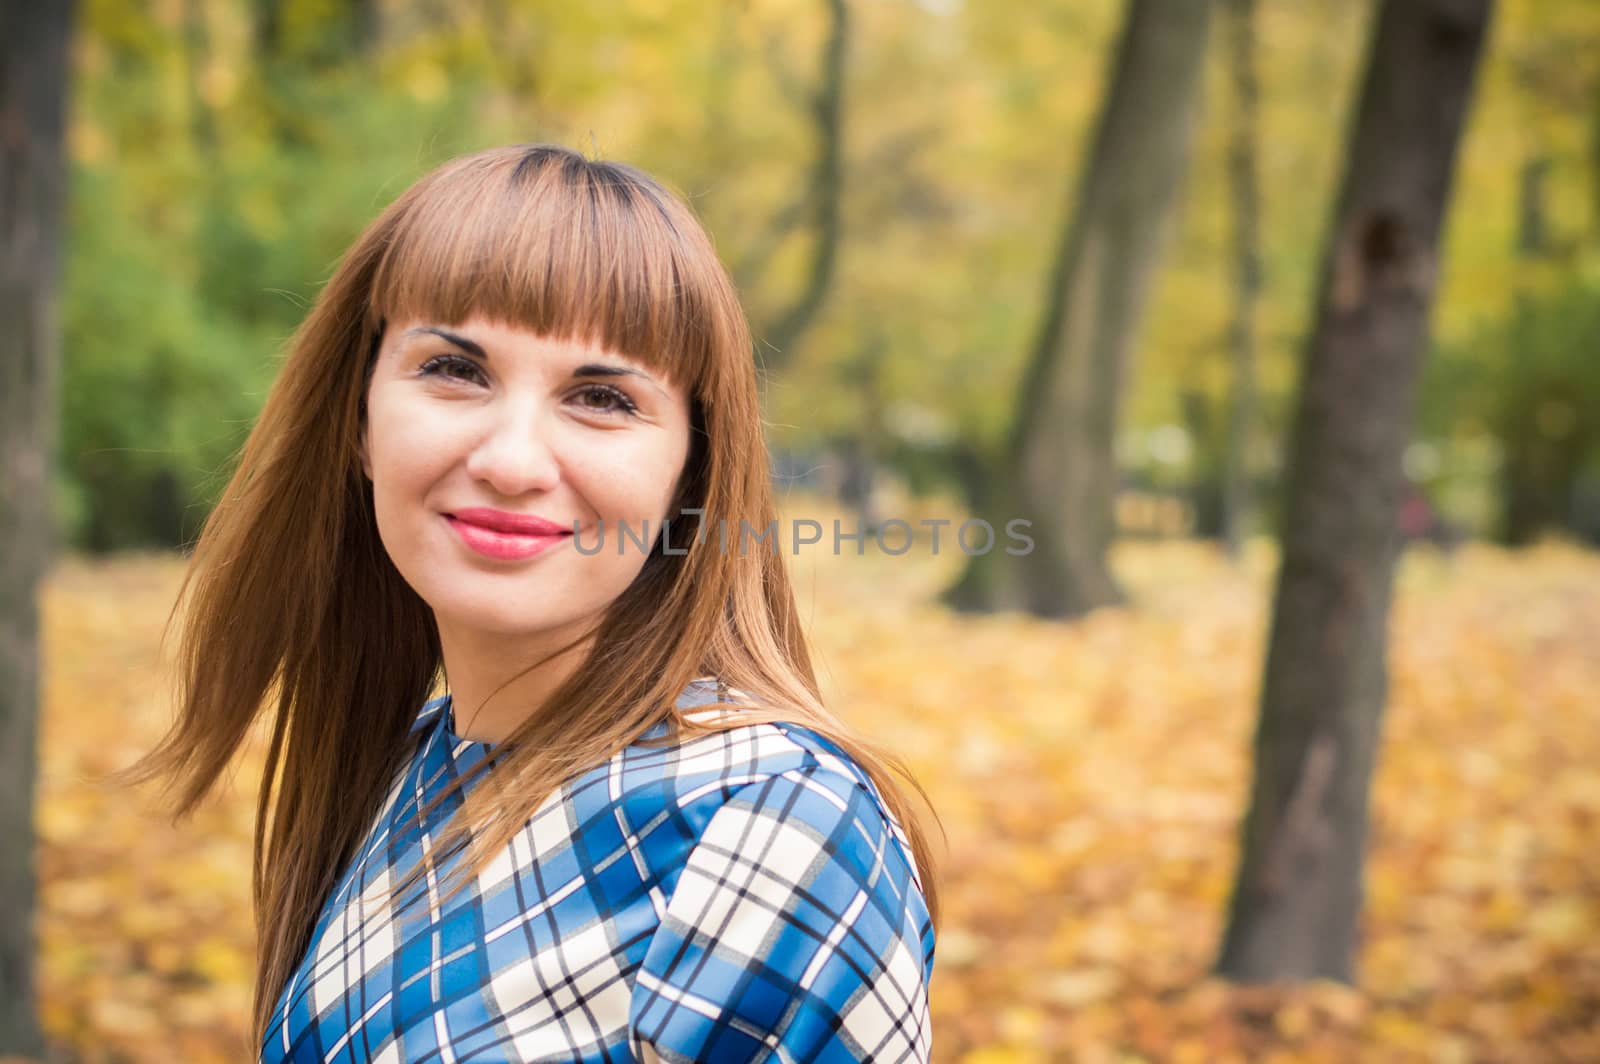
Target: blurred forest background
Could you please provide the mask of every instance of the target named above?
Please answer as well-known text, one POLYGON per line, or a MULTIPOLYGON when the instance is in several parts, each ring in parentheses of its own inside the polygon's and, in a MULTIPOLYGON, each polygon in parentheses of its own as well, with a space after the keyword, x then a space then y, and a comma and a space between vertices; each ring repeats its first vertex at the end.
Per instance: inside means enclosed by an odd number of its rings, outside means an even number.
MULTIPOLYGON (((1376 4, 1342 0, 1232 0, 1213 7, 1170 224, 1139 319, 1115 433, 1111 570, 1126 597, 1068 620, 961 609, 962 559, 949 551, 794 558, 830 695, 844 714, 906 753, 949 830, 947 906, 934 989, 936 1059, 943 1061, 1521 1061, 1600 1060, 1600 651, 1600 5, 1588 0, 1504 0, 1496 6, 1457 157, 1413 432, 1404 452, 1403 554, 1395 589, 1383 750, 1374 784, 1358 977, 1259 986, 1214 976, 1246 803, 1291 425, 1376 4)), ((684 192, 706 221, 743 293, 760 341, 775 462, 793 517, 954 517, 978 508, 1018 420, 1018 402, 1129 7, 1119 0, 591 0, 82 0, 72 29, 62 281, 59 456, 53 484, 62 548, 43 588, 38 1012, 59 1061, 238 1060, 248 1004, 250 831, 259 749, 247 756, 235 788, 182 828, 93 781, 151 746, 171 712, 157 642, 189 544, 221 489, 294 329, 343 249, 387 201, 443 158, 492 144, 550 139, 645 167, 684 192)))
MULTIPOLYGON (((581 5, 495 0, 451 5, 403 0, 87 0, 73 47, 60 495, 68 542, 90 550, 179 546, 195 534, 274 373, 276 355, 344 248, 387 200, 444 157, 496 143, 551 139, 656 171, 693 199, 740 284, 769 362, 774 444, 805 456, 870 440, 874 455, 918 489, 958 475, 963 446, 984 454, 1006 431, 1044 296, 1066 191, 1087 150, 1123 6, 1111 0, 968 4, 953 0, 865 0, 848 5, 836 165, 820 124, 835 6, 822 0, 607 0, 581 5), (807 295, 821 226, 837 226, 837 247, 822 306, 800 336, 775 337, 807 295)), ((1508 0, 1498 12, 1460 159, 1416 440, 1406 465, 1444 512, 1478 534, 1525 543, 1546 527, 1600 540, 1600 359, 1594 358, 1600 268, 1600 9, 1582 0, 1508 0)), ((1262 1, 1258 13, 1261 272, 1258 417, 1246 452, 1249 476, 1265 489, 1275 483, 1371 9, 1347 0, 1262 1)), ((1211 48, 1180 216, 1152 293, 1117 445, 1128 481, 1203 502, 1219 471, 1233 375, 1228 333, 1234 303, 1228 155, 1233 117, 1224 47, 1211 48)))

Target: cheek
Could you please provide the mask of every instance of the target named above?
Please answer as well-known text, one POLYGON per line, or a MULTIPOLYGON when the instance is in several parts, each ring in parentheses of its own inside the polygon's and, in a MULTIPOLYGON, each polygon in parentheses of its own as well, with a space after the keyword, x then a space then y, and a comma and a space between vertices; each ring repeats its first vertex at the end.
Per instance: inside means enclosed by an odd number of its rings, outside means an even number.
POLYGON ((415 497, 437 479, 448 466, 458 444, 454 442, 448 425, 419 411, 392 406, 382 406, 372 410, 367 438, 367 452, 375 500, 380 508, 416 501, 415 497))
POLYGON ((649 518, 654 526, 667 510, 683 466, 683 455, 672 446, 664 446, 657 440, 647 445, 620 449, 617 454, 608 456, 606 461, 586 464, 577 474, 583 481, 582 490, 595 510, 603 516, 615 518, 649 518))

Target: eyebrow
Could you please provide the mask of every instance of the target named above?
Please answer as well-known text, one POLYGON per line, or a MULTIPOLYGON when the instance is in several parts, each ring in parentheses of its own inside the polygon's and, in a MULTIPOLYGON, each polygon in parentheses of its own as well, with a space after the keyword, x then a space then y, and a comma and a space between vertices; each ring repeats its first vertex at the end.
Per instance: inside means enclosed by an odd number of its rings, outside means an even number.
POLYGON ((468 338, 439 327, 431 326, 418 326, 407 330, 403 335, 406 339, 421 334, 431 334, 443 339, 482 360, 487 361, 488 357, 483 347, 474 341, 468 338))
MULTIPOLYGON (((666 391, 651 375, 633 367, 602 363, 586 363, 576 368, 571 375, 575 378, 588 377, 614 377, 631 376, 647 382, 665 395, 666 391)), ((469 338, 437 326, 418 326, 407 330, 403 335, 407 338, 420 334, 434 335, 448 342, 480 360, 489 361, 488 354, 480 344, 469 338)))

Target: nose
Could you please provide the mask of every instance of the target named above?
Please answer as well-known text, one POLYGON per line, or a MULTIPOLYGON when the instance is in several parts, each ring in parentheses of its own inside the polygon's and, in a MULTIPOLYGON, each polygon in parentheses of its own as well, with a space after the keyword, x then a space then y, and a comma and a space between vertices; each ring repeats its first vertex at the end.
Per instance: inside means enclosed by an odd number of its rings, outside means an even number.
POLYGON ((542 408, 535 404, 515 404, 505 403, 492 415, 486 431, 468 455, 466 467, 470 476, 489 485, 500 495, 510 497, 551 490, 561 482, 561 466, 550 435, 553 427, 542 408))

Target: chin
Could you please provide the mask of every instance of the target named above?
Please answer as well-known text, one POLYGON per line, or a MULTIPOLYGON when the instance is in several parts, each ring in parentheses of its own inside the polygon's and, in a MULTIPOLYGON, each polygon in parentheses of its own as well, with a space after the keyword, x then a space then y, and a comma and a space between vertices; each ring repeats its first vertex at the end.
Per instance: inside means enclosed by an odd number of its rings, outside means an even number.
POLYGON ((436 616, 462 631, 507 638, 534 636, 569 627, 582 618, 582 611, 556 610, 531 611, 527 609, 508 608, 511 604, 503 601, 493 603, 456 601, 434 607, 436 616))

